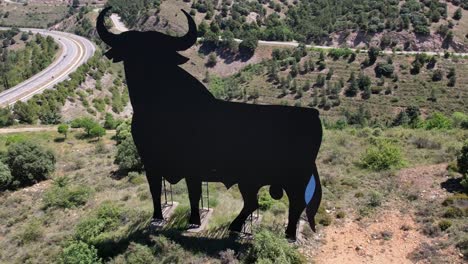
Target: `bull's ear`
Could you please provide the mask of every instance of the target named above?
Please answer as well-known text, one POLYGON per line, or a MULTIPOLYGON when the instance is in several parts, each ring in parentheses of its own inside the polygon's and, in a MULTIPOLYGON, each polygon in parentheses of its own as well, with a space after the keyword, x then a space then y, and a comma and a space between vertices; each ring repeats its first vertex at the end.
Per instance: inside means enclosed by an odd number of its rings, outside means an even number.
POLYGON ((104 54, 107 58, 111 60, 115 63, 119 62, 123 60, 123 56, 113 48, 104 53, 104 54))

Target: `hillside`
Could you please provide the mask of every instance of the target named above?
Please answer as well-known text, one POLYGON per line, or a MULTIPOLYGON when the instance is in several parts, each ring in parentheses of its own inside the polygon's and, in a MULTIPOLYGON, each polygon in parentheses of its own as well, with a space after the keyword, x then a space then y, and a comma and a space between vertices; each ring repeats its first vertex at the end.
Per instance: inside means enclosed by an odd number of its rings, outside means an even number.
MULTIPOLYGON (((191 235, 184 232, 189 208, 186 187, 183 181, 173 186, 174 200, 180 203, 168 226, 162 231, 150 234, 146 227, 152 210, 150 196, 145 177, 139 172, 118 174, 119 167, 113 164, 121 145, 115 147, 114 132, 100 140, 90 139, 82 129, 76 129, 69 132, 66 139, 54 131, 0 134, 0 149, 8 161, 14 148, 23 142, 30 142, 52 151, 56 158, 55 171, 44 181, 17 190, 3 191, 0 195, 0 230, 1 240, 0 262, 49 263, 54 260, 60 263, 77 263, 63 261, 93 256, 101 258, 108 263, 142 263, 135 260, 151 261, 166 259, 171 263, 236 263, 249 257, 274 260, 280 252, 290 257, 299 254, 276 235, 259 231, 264 228, 281 235, 287 215, 287 199, 276 201, 271 199, 265 187, 260 193, 262 221, 254 240, 237 239, 229 235, 226 228, 241 207, 239 192, 236 187, 228 191, 221 184, 210 184, 210 203, 214 213, 205 232, 191 235), (251 243, 263 249, 261 255, 250 249, 251 243)), ((296 245, 307 260, 291 263, 334 263, 338 260, 374 263, 402 263, 434 261, 438 263, 462 263, 460 249, 466 257, 466 233, 463 229, 466 218, 466 194, 459 193, 458 174, 451 169, 447 171, 447 162, 452 164, 462 143, 456 138, 468 138, 467 130, 452 129, 446 131, 398 128, 381 130, 366 127, 362 129, 325 130, 324 143, 318 163, 324 188, 323 206, 318 215, 319 231, 315 235, 306 225, 301 234, 302 238, 296 245), (390 170, 375 170, 362 167, 363 158, 375 147, 373 141, 397 149, 402 163, 390 170), (399 171, 400 166, 409 168, 399 171)), ((124 136, 124 128, 117 131, 117 138, 124 136)))
MULTIPOLYGON (((127 10, 123 20, 131 27, 143 29, 161 29, 170 23, 169 30, 177 32, 181 29, 177 22, 183 17, 174 18, 180 8, 189 9, 196 18, 201 27, 216 34, 227 31, 232 33, 237 38, 243 39, 247 36, 255 36, 259 39, 285 41, 290 40, 339 47, 356 47, 363 48, 376 45, 389 49, 439 51, 446 49, 461 52, 467 51, 468 40, 467 38, 468 30, 466 26, 468 18, 467 4, 456 1, 452 2, 442 1, 392 1, 386 0, 372 1, 368 0, 350 1, 246 1, 216 1, 210 0, 188 1, 176 0, 178 1, 162 1, 157 9, 152 9, 148 12, 131 15, 131 9, 127 10)), ((119 1, 112 1, 108 3, 116 7, 120 5, 119 1)))
POLYGON ((59 49, 58 44, 50 37, 44 37, 38 34, 35 35, 31 32, 21 32, 17 29, 11 29, 13 30, 0 31, 0 43, 2 43, 0 50, 1 55, 0 64, 0 92, 9 89, 22 82, 44 69, 52 63, 59 49))
MULTIPOLYGON (((35 25, 85 36, 95 42, 97 50, 94 56, 67 79, 49 90, 11 108, 0 109, 0 257, 0 263, 121 264, 166 263, 295 263, 379 263, 465 263, 468 259, 468 83, 468 57, 453 55, 455 51, 467 51, 468 14, 466 1, 394 0, 301 0, 232 1, 228 0, 139 0, 79 1, 80 6, 68 7, 70 1, 52 0, 31 0, 24 4, 0 2, 1 12, 8 9, 9 15, 0 15, 0 24, 35 25), (130 134, 131 106, 122 63, 113 63, 102 55, 109 49, 97 36, 94 27, 98 11, 95 6, 112 5, 129 27, 140 30, 156 30, 173 35, 184 34, 187 23, 179 8, 190 10, 197 20, 203 40, 181 54, 191 59, 182 68, 200 80, 216 98, 227 101, 315 108, 319 110, 324 129, 323 144, 317 160, 323 191, 323 201, 317 216, 318 230, 315 234, 306 223, 299 229, 299 240, 293 243, 284 239, 284 228, 288 218, 288 197, 274 201, 266 186, 259 191, 260 221, 253 225, 254 236, 231 234, 227 228, 242 207, 242 198, 236 185, 227 191, 223 184, 209 183, 210 205, 214 210, 206 228, 200 233, 186 233, 190 208, 185 180, 171 186, 173 198, 179 204, 163 230, 149 229, 152 202, 143 166, 130 134), (259 43, 258 39, 298 41, 332 46, 336 48, 307 48, 302 44, 295 47, 259 43), (442 51, 441 55, 397 53, 401 50, 442 51)), ((27 50, 40 37, 28 35, 28 41, 21 40, 23 34, 0 32, 0 41, 6 39, 2 54, 9 53, 9 67, 4 67, 5 56, 0 57, 0 89, 7 71, 18 81, 25 79, 37 59, 37 49, 51 50, 49 45, 37 45, 27 50)), ((277 137, 278 142, 290 140, 277 137)))

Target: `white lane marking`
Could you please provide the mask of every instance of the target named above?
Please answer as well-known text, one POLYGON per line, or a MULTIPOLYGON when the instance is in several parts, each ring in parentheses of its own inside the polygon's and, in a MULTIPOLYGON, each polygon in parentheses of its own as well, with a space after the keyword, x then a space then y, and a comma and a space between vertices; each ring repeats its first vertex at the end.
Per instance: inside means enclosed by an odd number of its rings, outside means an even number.
MULTIPOLYGON (((80 44, 80 43, 71 37, 68 39, 70 40, 78 47, 79 51, 79 55, 77 60, 72 65, 58 76, 53 79, 40 87, 35 89, 30 93, 24 96, 19 99, 16 101, 20 101, 31 98, 31 97, 44 90, 51 84, 57 80, 69 74, 75 70, 75 66, 80 63, 85 54, 84 49, 80 44)), ((12 102, 14 103, 7 104, 10 106, 17 102, 12 102)))

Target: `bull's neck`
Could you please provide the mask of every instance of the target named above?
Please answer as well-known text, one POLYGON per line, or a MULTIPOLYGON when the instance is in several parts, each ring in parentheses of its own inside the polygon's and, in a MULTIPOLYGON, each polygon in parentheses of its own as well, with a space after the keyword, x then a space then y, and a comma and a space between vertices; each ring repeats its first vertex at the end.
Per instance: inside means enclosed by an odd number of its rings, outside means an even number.
POLYGON ((176 65, 164 68, 156 67, 147 68, 141 67, 136 71, 128 69, 130 68, 125 66, 127 82, 129 89, 130 99, 135 112, 143 111, 166 110, 175 109, 178 111, 192 111, 198 108, 204 108, 214 100, 211 94, 207 91, 205 87, 188 73, 176 65))

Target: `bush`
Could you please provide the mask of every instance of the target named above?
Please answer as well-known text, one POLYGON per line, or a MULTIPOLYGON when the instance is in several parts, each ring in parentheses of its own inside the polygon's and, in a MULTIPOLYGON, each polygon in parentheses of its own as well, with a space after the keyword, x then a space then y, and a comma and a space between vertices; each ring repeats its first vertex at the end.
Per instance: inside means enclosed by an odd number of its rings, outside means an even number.
POLYGON ((460 154, 457 158, 457 166, 459 173, 460 173, 465 176, 468 176, 468 141, 465 141, 465 142, 461 150, 460 154))
POLYGON ((378 140, 374 145, 369 147, 361 157, 361 163, 364 168, 370 169, 375 171, 379 171, 386 170, 394 168, 398 168, 404 165, 404 163, 400 149, 389 142, 384 140, 378 140))
POLYGON ((63 134, 65 138, 67 138, 68 130, 69 130, 69 126, 66 124, 61 124, 60 126, 59 124, 57 131, 59 132, 57 133, 63 134))
POLYGON ((43 236, 43 229, 40 222, 36 220, 32 220, 34 221, 27 223, 23 230, 19 235, 18 239, 21 244, 26 244, 31 242, 36 241, 43 236))
POLYGON ((117 229, 120 223, 122 212, 120 208, 112 204, 108 203, 103 203, 100 207, 95 214, 95 215, 85 219, 78 224, 75 231, 75 238, 86 243, 91 245, 95 245, 102 241, 106 239, 106 233, 117 229))
POLYGON ((453 207, 451 207, 447 208, 443 215, 446 218, 454 218, 463 217, 463 212, 460 208, 451 206, 453 207))
POLYGON ((52 152, 30 142, 20 142, 9 146, 6 160, 10 168, 14 183, 20 185, 28 185, 47 179, 55 169, 55 157, 52 152))
POLYGON ((425 128, 429 130, 434 129, 451 129, 452 127, 452 123, 451 119, 447 117, 443 114, 439 112, 437 112, 433 114, 425 121, 425 128))
POLYGON ((263 188, 259 193, 259 200, 258 198, 259 205, 259 209, 262 210, 266 210, 270 209, 275 202, 271 197, 267 189, 263 188))
POLYGON ((143 167, 141 160, 135 145, 131 136, 126 137, 118 146, 117 154, 115 158, 115 164, 119 164, 119 169, 123 171, 141 171, 143 167))
POLYGON ((0 160, 0 190, 1 190, 8 187, 12 182, 13 176, 12 178, 11 172, 8 166, 2 162, 0 160))
POLYGON ((61 254, 58 262, 62 264, 94 264, 101 263, 101 261, 97 254, 97 250, 92 246, 85 243, 81 241, 72 241, 68 246, 64 248, 61 254))
POLYGON ((262 230, 255 235, 254 240, 247 254, 246 259, 246 263, 268 263, 289 264, 306 263, 304 258, 296 249, 292 248, 284 238, 280 237, 269 231, 265 230, 262 230))
POLYGON ((444 231, 451 227, 452 223, 451 221, 447 220, 443 220, 439 222, 438 225, 442 232, 443 231, 444 231))
POLYGON ((153 251, 147 246, 131 242, 125 254, 125 263, 132 264, 144 264, 157 263, 157 262, 154 255, 153 256, 153 251))
POLYGON ((90 189, 86 187, 77 186, 73 187, 69 187, 68 184, 63 185, 55 183, 44 195, 43 201, 45 208, 54 208, 52 207, 61 208, 72 208, 81 206, 86 204, 88 200, 91 193, 90 189))
POLYGON ((102 127, 99 125, 95 125, 89 132, 89 136, 93 137, 97 137, 99 139, 105 135, 106 134, 106 130, 102 127))
POLYGON ((371 207, 377 207, 381 205, 382 203, 382 194, 376 191, 374 191, 370 193, 369 200, 368 205, 371 207))
POLYGON ((239 45, 239 50, 243 53, 250 55, 252 55, 255 51, 258 45, 258 40, 255 36, 251 35, 244 38, 244 39, 239 45))

